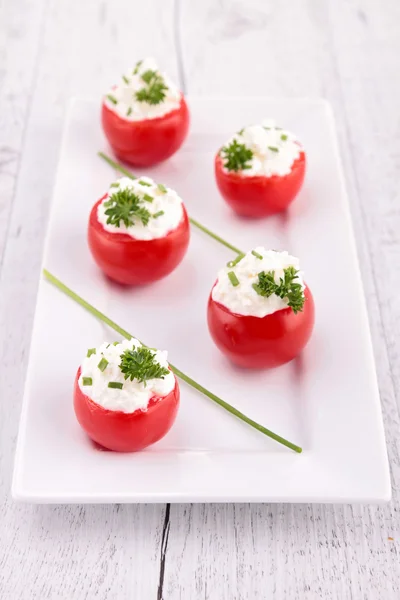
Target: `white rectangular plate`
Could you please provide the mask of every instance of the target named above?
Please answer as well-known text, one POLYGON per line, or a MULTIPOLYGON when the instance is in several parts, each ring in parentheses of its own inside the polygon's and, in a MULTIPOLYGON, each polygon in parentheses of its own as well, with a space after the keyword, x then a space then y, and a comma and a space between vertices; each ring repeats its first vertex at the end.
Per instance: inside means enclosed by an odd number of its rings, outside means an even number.
POLYGON ((212 344, 206 325, 206 302, 218 269, 233 257, 232 252, 193 228, 189 252, 177 270, 165 280, 144 288, 124 289, 107 282, 90 257, 86 241, 87 216, 94 202, 105 192, 115 173, 96 156, 97 150, 108 150, 100 126, 98 102, 74 101, 71 108, 65 130, 43 265, 89 301, 147 344, 168 350, 171 362, 256 420, 304 448, 300 455, 284 448, 236 419, 182 382, 181 412, 171 432, 159 443, 142 453, 122 454, 96 450, 75 421, 72 405, 72 388, 76 370, 88 347, 116 339, 113 333, 44 280, 40 283, 13 482, 14 498, 40 502, 214 502, 237 501, 308 502, 388 501, 390 497, 390 480, 372 349, 364 298, 330 108, 323 100, 273 100, 266 98, 188 98, 192 119, 189 140, 171 160, 146 172, 179 191, 191 215, 246 251, 257 245, 285 249, 299 257, 317 306, 314 336, 300 359, 271 372, 248 372, 233 368, 212 344), (307 150, 308 168, 305 185, 288 214, 258 221, 242 220, 233 214, 218 195, 213 176, 213 154, 234 130, 270 116, 299 136, 307 150))

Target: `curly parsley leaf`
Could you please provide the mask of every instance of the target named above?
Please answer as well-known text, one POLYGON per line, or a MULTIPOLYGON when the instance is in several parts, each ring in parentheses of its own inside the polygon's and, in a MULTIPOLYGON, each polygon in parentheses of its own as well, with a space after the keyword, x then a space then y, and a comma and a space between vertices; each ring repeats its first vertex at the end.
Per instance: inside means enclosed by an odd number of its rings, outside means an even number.
POLYGON ((150 212, 141 204, 141 198, 128 188, 119 190, 112 194, 104 204, 106 208, 105 213, 107 216, 107 223, 120 228, 121 221, 128 227, 133 225, 136 218, 142 221, 143 225, 147 225, 151 216, 150 212))
POLYGON ((221 154, 223 157, 224 162, 224 166, 227 170, 236 172, 242 170, 251 168, 249 162, 253 157, 253 152, 243 144, 238 143, 235 138, 229 145, 225 146, 221 149, 221 154))
POLYGON ((136 92, 136 99, 140 102, 147 102, 148 104, 155 105, 161 103, 165 98, 168 87, 160 74, 153 70, 148 70, 143 73, 141 77, 146 86, 136 92))
POLYGON ((264 297, 269 297, 274 294, 281 298, 286 300, 289 307, 291 307, 295 314, 303 309, 305 298, 303 289, 300 283, 295 281, 298 275, 298 271, 292 266, 284 269, 284 277, 280 279, 279 285, 275 281, 275 271, 261 272, 258 275, 258 283, 253 284, 253 289, 260 295, 264 297))
POLYGON ((258 273, 259 280, 257 284, 253 284, 253 289, 260 295, 267 298, 274 294, 278 288, 278 287, 275 281, 275 271, 263 272, 265 271, 258 273))
POLYGON ((149 380, 154 379, 164 379, 169 373, 169 369, 160 365, 155 358, 155 353, 151 350, 145 347, 139 347, 132 350, 125 350, 121 357, 120 369, 124 376, 125 380, 136 380, 140 383, 145 383, 149 380))

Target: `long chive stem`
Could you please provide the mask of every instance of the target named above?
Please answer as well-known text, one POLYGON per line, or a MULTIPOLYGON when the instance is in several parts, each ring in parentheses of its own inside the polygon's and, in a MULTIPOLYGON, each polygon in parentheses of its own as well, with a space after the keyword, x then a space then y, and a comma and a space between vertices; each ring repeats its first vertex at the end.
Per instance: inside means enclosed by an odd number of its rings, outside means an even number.
MULTIPOLYGON (((239 249, 225 240, 191 217, 189 217, 190 223, 214 239, 220 243, 238 254, 243 255, 244 253, 239 249)), ((98 156, 107 162, 111 167, 127 176, 132 179, 137 179, 130 171, 120 164, 112 159, 102 152, 98 152, 98 156)))
POLYGON ((211 231, 203 225, 194 219, 190 217, 189 218, 190 223, 211 237, 223 245, 240 255, 241 255, 245 254, 239 249, 222 238, 218 235, 211 231))
POLYGON ((244 257, 243 253, 242 255, 238 255, 234 260, 228 262, 227 265, 227 266, 231 268, 237 265, 244 257))
MULTIPOLYGON (((176 367, 169 363, 174 374, 195 389, 203 394, 230 413, 265 435, 273 439, 279 443, 293 450, 298 453, 302 453, 302 448, 294 444, 246 416, 246 415, 205 388, 194 380, 185 374, 176 367)), ((44 276, 47 280, 97 318, 106 324, 115 331, 127 339, 132 339, 132 335, 113 321, 108 317, 73 291, 47 270, 43 269, 44 276)))
POLYGON ((132 179, 138 179, 131 172, 120 164, 112 160, 112 159, 102 152, 98 152, 98 156, 100 157, 108 163, 111 167, 120 172, 124 174, 128 177, 132 179))

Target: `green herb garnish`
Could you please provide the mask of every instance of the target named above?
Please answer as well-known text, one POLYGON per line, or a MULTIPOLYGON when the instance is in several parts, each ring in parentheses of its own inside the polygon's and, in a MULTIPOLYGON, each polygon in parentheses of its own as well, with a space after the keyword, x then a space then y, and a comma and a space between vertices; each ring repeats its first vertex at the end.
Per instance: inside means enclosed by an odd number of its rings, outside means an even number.
POLYGON ((115 106, 118 102, 118 101, 113 95, 109 94, 108 93, 107 97, 111 103, 112 102, 115 106))
POLYGON ((158 217, 163 215, 165 213, 163 212, 165 211, 161 210, 159 211, 154 214, 153 213, 153 218, 158 218, 158 217))
POLYGON ((268 146, 268 149, 271 151, 275 152, 279 152, 279 148, 277 147, 272 146, 268 146))
POLYGON ((167 190, 166 186, 160 183, 161 184, 157 184, 159 185, 157 186, 159 190, 163 193, 167 193, 168 190, 167 190))
POLYGON ((128 78, 124 75, 123 74, 122 78, 124 82, 128 85, 130 82, 128 78))
POLYGON ((154 198, 148 194, 144 194, 143 199, 144 201, 149 202, 153 202, 154 198))
POLYGON ((156 361, 154 352, 148 348, 142 346, 131 350, 126 350, 121 356, 120 368, 126 380, 136 380, 140 383, 146 383, 146 381, 153 379, 164 379, 169 372, 168 368, 162 366, 156 361))
POLYGON ((259 259, 263 259, 263 256, 259 253, 254 250, 252 250, 251 253, 253 255, 257 258, 259 259))
POLYGON ((92 348, 88 349, 87 354, 88 359, 92 354, 96 354, 96 348, 92 348))
POLYGON ((115 182, 111 183, 110 187, 113 188, 119 188, 119 184, 120 186, 119 182, 115 182))
POLYGON ((97 365, 100 371, 104 372, 104 371, 109 363, 108 362, 103 356, 102 358, 98 364, 99 365, 97 365))
POLYGON ((136 63, 133 73, 135 76, 138 72, 141 65, 143 61, 144 60, 140 60, 136 63))
POLYGON ((260 295, 264 297, 269 297, 274 294, 283 299, 286 299, 288 306, 291 307, 295 314, 303 309, 305 298, 303 289, 300 283, 294 281, 297 277, 299 271, 292 266, 284 269, 284 279, 280 278, 279 285, 275 281, 275 271, 261 272, 257 275, 259 279, 257 284, 253 284, 253 289, 260 295))
POLYGON ((120 342, 117 341, 113 343, 113 346, 115 346, 119 345, 120 342))
POLYGON ((161 103, 165 99, 167 87, 163 78, 160 74, 152 70, 147 70, 142 74, 141 78, 148 86, 137 91, 135 95, 137 100, 140 102, 147 102, 148 104, 155 105, 161 103))
POLYGON ((151 187, 152 184, 145 181, 141 179, 137 181, 139 182, 138 183, 143 186, 151 187))
POLYGON ((107 224, 110 224, 120 228, 121 220, 126 227, 133 226, 135 218, 140 220, 146 226, 148 223, 151 216, 149 211, 145 207, 141 205, 141 198, 137 195, 129 188, 125 188, 113 193, 110 197, 104 204, 106 207, 105 213, 107 216, 107 224))
POLYGON ((223 147, 220 151, 224 161, 224 166, 227 170, 236 172, 242 170, 251 168, 249 162, 253 157, 253 152, 243 144, 238 143, 235 139, 228 145, 223 147))
POLYGON ((82 377, 82 385, 85 386, 91 386, 93 382, 91 377, 82 377))
POLYGON ((286 134, 282 134, 281 136, 281 140, 284 141, 286 141, 288 139, 288 135, 286 134))
POLYGON ((126 116, 130 116, 132 112, 132 107, 128 107, 128 109, 126 115, 126 116))
POLYGON ((242 136, 244 132, 244 128, 240 129, 237 133, 237 135, 241 135, 242 136))
POLYGON ((141 77, 143 81, 147 84, 149 84, 158 76, 157 71, 149 69, 143 73, 141 77))
POLYGON ((239 281, 236 275, 233 271, 229 271, 231 272, 228 272, 228 276, 231 283, 234 287, 238 286, 240 282, 239 281))
POLYGON ((244 254, 240 254, 233 260, 228 262, 227 265, 229 267, 233 267, 235 266, 243 259, 245 255, 244 254))
POLYGON ((123 384, 122 382, 118 382, 110 381, 108 384, 108 388, 117 389, 123 389, 123 384))

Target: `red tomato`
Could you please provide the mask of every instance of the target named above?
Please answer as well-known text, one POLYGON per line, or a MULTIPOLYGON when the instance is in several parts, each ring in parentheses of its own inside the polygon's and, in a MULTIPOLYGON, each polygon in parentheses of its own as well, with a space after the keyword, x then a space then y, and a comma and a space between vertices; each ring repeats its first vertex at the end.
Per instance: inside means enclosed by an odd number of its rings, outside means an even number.
POLYGON ((180 398, 180 390, 178 382, 175 377, 175 387, 169 394, 161 398, 155 397, 151 398, 146 411, 138 410, 132 413, 108 410, 97 404, 82 392, 78 382, 81 371, 79 367, 75 380, 74 391, 74 409, 78 422, 91 439, 107 449, 120 452, 132 452, 141 450, 158 441, 167 434, 174 422, 177 414, 180 398))
POLYGON ((249 217, 264 217, 286 210, 298 193, 304 181, 306 162, 305 152, 301 152, 300 156, 295 160, 288 175, 282 176, 275 175, 270 177, 262 176, 245 176, 241 172, 227 171, 223 169, 223 161, 218 152, 215 159, 215 174, 218 187, 221 194, 225 200, 237 214, 249 217))
POLYGON ((272 368, 283 364, 295 358, 305 347, 311 335, 314 324, 314 302, 310 289, 305 287, 305 299, 304 310, 295 314, 289 307, 261 318, 257 317, 240 315, 232 312, 227 308, 212 299, 210 294, 208 305, 208 327, 215 344, 230 360, 241 367, 252 368, 272 368))
POLYGON ((190 235, 189 219, 183 205, 183 218, 176 228, 163 237, 151 240, 139 240, 123 233, 112 233, 105 230, 97 217, 97 208, 106 196, 103 196, 94 206, 90 214, 88 229, 88 243, 95 261, 105 274, 117 282, 128 285, 140 285, 149 283, 165 277, 175 269, 184 257, 189 243, 190 235))
POLYGON ((105 134, 116 156, 125 162, 135 166, 148 167, 167 159, 179 149, 187 135, 189 127, 189 111, 183 95, 179 107, 161 117, 136 121, 129 121, 119 116, 103 102, 102 109, 102 123, 105 134))

